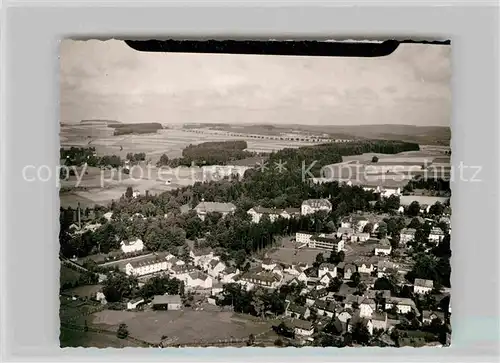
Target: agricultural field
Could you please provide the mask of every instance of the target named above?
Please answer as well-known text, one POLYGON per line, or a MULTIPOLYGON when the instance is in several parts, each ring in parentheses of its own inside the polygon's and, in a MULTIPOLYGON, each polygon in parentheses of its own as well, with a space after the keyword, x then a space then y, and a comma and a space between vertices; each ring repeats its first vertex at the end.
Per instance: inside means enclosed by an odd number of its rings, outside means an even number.
POLYGON ((171 344, 213 343, 220 340, 233 339, 246 339, 250 334, 254 334, 257 339, 262 334, 268 333, 273 325, 272 321, 261 321, 227 311, 199 311, 186 309, 177 311, 148 311, 136 312, 105 310, 94 314, 93 325, 109 330, 116 331, 120 323, 126 323, 131 337, 153 344, 159 344, 162 340, 171 344))
POLYGON ((129 153, 145 152, 154 164, 164 152, 170 158, 176 158, 182 156, 182 150, 190 144, 194 145, 211 141, 245 140, 248 144, 247 152, 273 152, 284 148, 297 147, 316 144, 311 141, 261 139, 246 135, 237 136, 229 132, 217 132, 207 129, 166 129, 160 130, 156 133, 147 134, 113 135, 113 129, 101 126, 91 125, 65 125, 61 127, 60 138, 62 147, 76 146, 81 147, 90 146, 95 147, 98 154, 116 155, 123 158, 129 153))
MULTIPOLYGON (((87 167, 76 170, 76 175, 60 182, 62 190, 60 194, 61 206, 75 208, 79 202, 82 207, 92 207, 96 205, 107 205, 112 201, 120 198, 129 186, 143 194, 147 191, 152 194, 156 194, 194 184, 194 182, 203 180, 202 168, 196 167, 189 168, 183 167, 172 169, 166 167, 159 169, 154 166, 162 154, 166 153, 169 158, 174 158, 182 156, 182 150, 189 145, 212 141, 245 140, 248 145, 247 151, 258 152, 270 152, 289 147, 298 147, 313 144, 310 142, 285 140, 255 139, 249 136, 233 136, 229 133, 215 133, 207 129, 192 130, 174 129, 164 129, 152 134, 135 134, 114 136, 111 128, 98 124, 85 124, 81 125, 61 125, 61 147, 94 147, 98 155, 115 155, 125 158, 128 153, 144 152, 151 161, 149 165, 143 162, 131 169, 130 176, 115 170, 102 170, 96 167, 87 167)), ((238 165, 255 165, 257 158, 251 158, 234 163, 238 165)))
POLYGON ((388 187, 402 187, 411 179, 415 176, 423 174, 427 171, 427 175, 435 176, 434 175, 446 177, 449 176, 450 162, 450 157, 444 153, 451 149, 445 147, 423 145, 420 151, 403 152, 394 155, 371 153, 343 157, 343 162, 325 166, 321 177, 328 178, 337 178, 367 184, 375 182, 380 183, 388 187), (378 157, 377 163, 372 162, 372 157, 378 157))

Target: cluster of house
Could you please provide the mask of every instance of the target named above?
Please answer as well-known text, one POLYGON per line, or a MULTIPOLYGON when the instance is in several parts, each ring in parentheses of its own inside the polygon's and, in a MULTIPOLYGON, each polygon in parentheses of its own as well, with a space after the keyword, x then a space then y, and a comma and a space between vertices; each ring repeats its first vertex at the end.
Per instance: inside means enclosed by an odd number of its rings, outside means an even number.
POLYGON ((401 189, 408 181, 399 182, 391 180, 360 180, 344 178, 334 177, 321 177, 317 178, 311 178, 311 181, 316 184, 330 183, 334 181, 337 181, 342 184, 349 186, 353 186, 355 185, 361 187, 366 191, 370 191, 374 193, 380 194, 382 196, 387 198, 393 195, 400 196, 402 191, 401 189))
MULTIPOLYGON (((288 300, 286 302, 285 316, 293 318, 292 323, 296 334, 307 337, 312 335, 315 331, 314 325, 308 319, 314 311, 317 317, 321 321, 323 317, 328 317, 327 323, 331 318, 339 334, 351 331, 358 324, 364 325, 371 336, 378 329, 389 333, 400 321, 400 316, 413 312, 420 320, 421 324, 429 324, 435 319, 439 319, 441 323, 445 323, 445 312, 440 310, 419 312, 414 301, 409 298, 392 296, 391 291, 387 290, 367 290, 361 295, 357 294, 357 289, 343 283, 338 292, 328 292, 325 282, 329 281, 334 276, 336 271, 340 271, 339 276, 344 276, 344 280, 356 269, 355 265, 346 265, 342 264, 335 267, 329 264, 324 264, 320 266, 318 274, 318 284, 311 287, 308 283, 301 293, 306 296, 305 303, 300 305, 288 300)), ((433 280, 414 279, 413 291, 416 295, 430 293, 433 289, 433 280)), ((446 313, 451 314, 451 305, 446 313)), ((379 274, 384 275, 379 266, 379 274)), ((373 284, 367 286, 373 289, 373 284)), ((289 283, 295 283, 294 279, 289 283)))
POLYGON ((252 217, 252 223, 259 223, 263 216, 267 215, 272 223, 280 217, 288 219, 315 213, 319 211, 324 211, 328 213, 332 211, 332 205, 330 201, 326 199, 311 199, 303 201, 300 208, 287 208, 283 209, 275 208, 267 208, 259 206, 253 207, 246 212, 252 217))
POLYGON ((157 254, 133 261, 128 262, 125 267, 125 274, 141 277, 157 274, 167 274, 184 282, 187 289, 210 289, 219 281, 225 283, 234 282, 235 278, 239 273, 239 270, 228 266, 220 260, 220 257, 215 255, 212 250, 207 249, 198 251, 190 251, 190 258, 193 263, 187 263, 171 254, 157 254))

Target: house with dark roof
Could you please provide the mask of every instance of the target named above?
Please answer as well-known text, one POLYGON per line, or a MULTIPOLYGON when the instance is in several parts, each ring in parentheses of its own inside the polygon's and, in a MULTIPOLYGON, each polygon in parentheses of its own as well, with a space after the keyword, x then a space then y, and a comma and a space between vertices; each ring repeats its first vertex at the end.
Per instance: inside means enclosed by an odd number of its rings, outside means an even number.
POLYGON ((413 310, 418 316, 420 314, 419 313, 416 307, 415 303, 412 299, 406 298, 392 297, 388 299, 387 298, 385 305, 385 310, 390 310, 394 308, 395 306, 397 313, 402 314, 406 314, 411 311, 413 310))
POLYGON ((379 242, 375 245, 374 252, 375 256, 381 256, 379 255, 386 256, 391 254, 392 249, 390 241, 386 238, 384 238, 379 240, 379 242))
POLYGON ((414 282, 414 293, 417 294, 424 294, 428 293, 432 291, 434 287, 434 284, 432 280, 428 280, 424 279, 416 278, 414 282))
POLYGON ((294 331, 295 335, 307 337, 313 335, 314 331, 314 327, 312 323, 312 322, 304 320, 298 319, 293 319, 286 325, 288 325, 294 329, 294 331))
POLYGON ((152 302, 152 306, 154 310, 180 310, 182 306, 182 303, 180 295, 170 295, 164 294, 166 295, 155 295, 152 302))
POLYGON ((304 317, 302 318, 307 319, 310 315, 310 311, 309 307, 305 306, 301 306, 294 303, 289 303, 285 311, 285 316, 295 318, 304 317))
POLYGON ((283 277, 279 274, 265 270, 260 271, 249 271, 241 275, 239 280, 245 284, 258 285, 262 287, 273 288, 277 288, 281 284, 283 277))
POLYGON ((317 310, 318 317, 319 316, 327 316, 331 318, 335 316, 335 314, 336 310, 340 309, 340 305, 339 305, 332 301, 321 300, 317 299, 314 304, 314 306, 317 310))
POLYGON ((199 289, 208 289, 212 288, 213 282, 213 278, 210 276, 200 271, 196 270, 187 275, 186 282, 186 287, 190 288, 199 289))
POLYGON ((381 330, 386 331, 388 327, 387 326, 388 317, 386 312, 374 312, 371 316, 371 320, 373 325, 373 329, 376 330, 381 330))
POLYGON ((167 270, 167 262, 165 258, 162 258, 158 255, 155 255, 133 260, 127 263, 125 267, 125 271, 127 275, 143 276, 167 270))
POLYGON ((422 313, 422 323, 427 324, 431 324, 433 320, 438 319, 442 325, 445 321, 445 316, 443 312, 437 311, 423 310, 422 313))

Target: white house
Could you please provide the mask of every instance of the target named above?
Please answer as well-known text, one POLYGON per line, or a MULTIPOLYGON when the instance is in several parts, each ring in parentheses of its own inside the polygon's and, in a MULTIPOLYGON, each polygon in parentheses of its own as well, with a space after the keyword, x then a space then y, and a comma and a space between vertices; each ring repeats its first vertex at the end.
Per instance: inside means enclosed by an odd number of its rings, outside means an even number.
POLYGON ((371 319, 362 316, 358 313, 356 313, 347 324, 347 331, 351 333, 356 325, 356 324, 360 324, 364 325, 367 329, 368 333, 373 336, 373 324, 371 319))
POLYGON ((302 317, 306 319, 310 316, 310 311, 309 307, 297 305, 293 303, 289 303, 285 310, 285 316, 295 318, 302 317))
POLYGON ((329 273, 330 274, 334 277, 338 276, 337 275, 337 269, 336 265, 329 263, 323 263, 319 266, 318 271, 318 278, 320 279, 325 275, 329 273))
POLYGON ((380 260, 377 265, 377 277, 380 278, 387 276, 389 273, 393 272, 397 272, 397 268, 398 266, 391 261, 385 260, 380 260))
POLYGON ((198 288, 203 289, 208 289, 212 288, 213 282, 213 278, 205 274, 200 271, 193 271, 187 275, 186 282, 186 287, 194 289, 198 288))
POLYGON ((144 248, 144 244, 142 240, 140 239, 136 239, 134 240, 125 240, 120 243, 122 252, 125 253, 129 253, 142 251, 144 248))
POLYGON ((239 275, 240 271, 237 269, 233 267, 226 267, 220 274, 222 284, 223 283, 233 283, 236 281, 236 277, 239 275))
POLYGON ((336 276, 335 276, 330 273, 326 273, 320 278, 319 282, 323 285, 328 286, 330 283, 336 276))
POLYGON ((387 313, 383 312, 374 312, 371 317, 371 319, 373 326, 373 330, 379 330, 386 331, 388 328, 388 318, 387 313))
POLYGON ((343 276, 345 280, 349 280, 351 277, 353 273, 357 271, 356 266, 352 264, 346 264, 343 262, 342 262, 337 265, 337 269, 341 269, 343 272, 343 276))
POLYGON ((223 287, 222 283, 216 283, 214 284, 213 284, 211 292, 212 296, 215 296, 219 294, 223 291, 223 287))
POLYGON ((294 319, 293 321, 292 319, 291 325, 293 326, 294 332, 296 335, 308 337, 313 335, 314 331, 314 327, 312 323, 313 322, 298 319, 294 319))
POLYGON ((397 312, 400 314, 405 314, 413 310, 416 310, 416 307, 414 301, 408 298, 404 298, 392 297, 391 298, 386 300, 385 309, 388 310, 393 309, 391 308, 396 307, 397 312))
POLYGON ((386 255, 390 255, 392 248, 390 243, 388 239, 381 239, 377 245, 375 247, 374 252, 375 256, 379 256, 382 255, 382 256, 386 255))
POLYGON ((258 206, 248 209, 247 214, 249 214, 252 218, 252 222, 255 223, 259 223, 263 216, 266 215, 268 216, 271 222, 273 222, 278 219, 283 211, 282 209, 270 208, 266 208, 258 206))
POLYGON ((262 260, 261 267, 265 270, 272 271, 277 265, 277 263, 271 259, 269 258, 265 258, 262 260))
POLYGON ((345 217, 341 220, 341 224, 340 227, 343 228, 351 228, 352 226, 351 219, 349 217, 345 217))
POLYGON ((359 311, 360 317, 366 317, 368 318, 372 316, 376 309, 376 305, 374 300, 366 298, 359 305, 359 311))
POLYGON ((297 265, 293 265, 286 267, 284 270, 284 272, 291 275, 296 276, 300 275, 303 271, 301 267, 297 265))
POLYGON ((191 250, 190 253, 190 257, 192 258, 194 266, 200 266, 200 259, 202 259, 202 258, 211 260, 214 258, 214 254, 212 250, 208 248, 206 249, 197 250, 195 251, 191 250))
POLYGON ((374 270, 375 267, 374 267, 373 263, 372 263, 368 261, 358 261, 354 263, 357 267, 357 272, 362 273, 371 274, 374 270))
POLYGON ((345 243, 343 239, 338 239, 329 235, 321 234, 320 235, 316 235, 310 238, 308 245, 310 248, 325 249, 331 251, 339 252, 344 250, 345 243))
POLYGON ((131 261, 125 266, 125 271, 127 275, 141 276, 159 272, 167 270, 167 262, 164 258, 160 258, 159 256, 154 255, 144 259, 131 261))
POLYGON ((175 265, 170 268, 170 275, 184 282, 185 283, 187 282, 188 276, 191 272, 198 271, 191 265, 175 265))
POLYGON ((252 223, 259 223, 263 216, 267 215, 272 223, 280 217, 286 219, 295 218, 300 216, 300 209, 296 208, 288 208, 284 209, 274 208, 266 208, 258 206, 248 209, 247 213, 252 217, 252 223))
POLYGON ((352 310, 350 309, 343 309, 338 312, 338 315, 336 312, 336 316, 341 322, 346 323, 352 318, 353 314, 352 310))
POLYGON ((219 213, 223 216, 232 213, 236 210, 236 206, 232 203, 228 203, 208 202, 202 201, 194 208, 196 212, 198 217, 202 220, 204 220, 207 214, 212 213, 219 213))
POLYGON ((443 240, 445 235, 441 228, 437 227, 433 227, 435 228, 432 228, 429 234, 428 241, 434 243, 439 243, 443 240))
POLYGON ((319 211, 325 211, 329 213, 332 211, 332 205, 330 201, 326 199, 310 199, 303 201, 303 202, 301 206, 301 214, 304 215, 313 214, 319 211))
POLYGON ((353 228, 347 228, 339 227, 336 233, 336 237, 339 238, 343 238, 344 236, 348 239, 351 239, 351 237, 355 232, 353 228))
POLYGON ((284 277, 274 272, 267 271, 257 272, 248 272, 240 276, 240 280, 246 283, 250 283, 254 285, 258 285, 263 287, 274 288, 279 287, 284 277))
POLYGON ((401 230, 400 235, 400 244, 404 245, 413 240, 414 240, 416 231, 416 229, 412 228, 405 228, 401 230))
POLYGON ((130 310, 136 309, 138 305, 144 303, 144 299, 140 298, 138 299, 132 300, 128 302, 127 303, 127 309, 130 310))
POLYGON ((317 310, 318 317, 319 316, 327 316, 331 318, 333 318, 337 309, 337 307, 335 303, 331 301, 319 300, 320 299, 316 300, 314 306, 317 310))
POLYGON ((416 278, 414 282, 414 293, 417 294, 425 294, 432 291, 433 287, 434 287, 433 282, 432 280, 428 280, 424 279, 416 278))
POLYGON ((226 267, 224 263, 217 259, 212 259, 209 264, 208 268, 208 272, 210 276, 215 277, 219 276, 222 271, 224 271, 226 267))
POLYGON ((104 293, 101 291, 100 291, 96 293, 96 300, 101 302, 102 303, 106 303, 106 299, 104 293))
POLYGON ((182 306, 182 301, 180 295, 170 295, 164 294, 166 295, 154 295, 152 303, 153 309, 176 310, 180 310, 182 306))
POLYGON ((297 232, 296 235, 296 242, 301 243, 309 243, 311 238, 314 234, 313 233, 305 232, 297 232))
POLYGON ((359 232, 352 235, 351 236, 351 242, 365 242, 370 238, 370 234, 368 233, 359 232))

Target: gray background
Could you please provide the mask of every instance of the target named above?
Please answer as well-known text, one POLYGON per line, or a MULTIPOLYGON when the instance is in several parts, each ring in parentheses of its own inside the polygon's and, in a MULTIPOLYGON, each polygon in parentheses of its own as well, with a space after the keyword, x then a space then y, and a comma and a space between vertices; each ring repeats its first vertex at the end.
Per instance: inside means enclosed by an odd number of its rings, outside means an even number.
MULTIPOLYGON (((310 2, 308 6, 278 7, 198 6, 161 8, 146 8, 146 1, 136 7, 99 8, 92 6, 39 7, 40 0, 35 7, 8 7, 2 22, 2 88, 3 92, 1 142, 2 239, 1 260, 2 271, 1 352, 4 360, 66 361, 70 360, 99 361, 207 360, 329 361, 409 361, 418 360, 463 361, 496 361, 499 352, 498 283, 498 51, 498 8, 482 6, 476 1, 473 6, 435 7, 413 7, 393 4, 389 7, 362 7, 322 8, 310 2), (452 39, 453 94, 452 135, 453 163, 456 172, 453 187, 452 285, 453 285, 452 348, 390 349, 371 348, 357 349, 231 349, 137 350, 58 349, 58 196, 54 174, 59 157, 58 40, 70 36, 108 38, 112 36, 199 38, 282 38, 289 39, 392 38, 416 37, 427 39, 452 39), (25 165, 48 165, 54 173, 48 182, 23 180, 22 170, 25 165), (478 182, 459 181, 459 162, 469 166, 482 166, 478 182)), ((464 179, 472 178, 474 169, 464 169, 464 179)))

